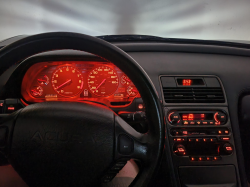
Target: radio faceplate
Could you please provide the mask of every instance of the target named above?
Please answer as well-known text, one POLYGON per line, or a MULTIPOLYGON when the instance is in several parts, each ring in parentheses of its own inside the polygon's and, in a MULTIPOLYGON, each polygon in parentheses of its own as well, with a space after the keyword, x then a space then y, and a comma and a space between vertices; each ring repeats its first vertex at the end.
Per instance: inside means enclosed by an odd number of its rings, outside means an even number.
POLYGON ((185 111, 170 111, 167 115, 167 119, 170 124, 175 125, 179 125, 177 126, 184 125, 196 125, 200 126, 207 125, 216 125, 216 126, 220 125, 224 125, 227 121, 227 114, 223 111, 187 111, 183 110, 185 111))

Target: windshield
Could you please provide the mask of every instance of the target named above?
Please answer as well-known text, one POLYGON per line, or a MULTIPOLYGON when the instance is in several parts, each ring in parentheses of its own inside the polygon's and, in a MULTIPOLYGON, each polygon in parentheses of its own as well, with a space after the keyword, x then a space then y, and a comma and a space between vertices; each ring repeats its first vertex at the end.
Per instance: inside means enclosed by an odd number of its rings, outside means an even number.
POLYGON ((206 39, 207 40, 241 40, 250 41, 250 1, 220 0, 213 1, 203 0, 130 0, 0 0, 0 40, 19 35, 27 35, 45 32, 60 31, 76 32, 94 36, 107 35, 122 35, 126 34, 147 35, 169 38, 206 39))

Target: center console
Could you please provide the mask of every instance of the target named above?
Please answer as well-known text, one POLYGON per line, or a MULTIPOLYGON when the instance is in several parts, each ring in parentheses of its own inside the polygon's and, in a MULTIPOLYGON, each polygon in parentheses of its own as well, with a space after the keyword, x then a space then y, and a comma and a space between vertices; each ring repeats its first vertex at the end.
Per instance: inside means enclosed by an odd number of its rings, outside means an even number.
POLYGON ((164 105, 167 134, 165 148, 166 146, 167 155, 171 155, 171 158, 167 158, 174 172, 172 178, 176 179, 174 186, 201 187, 213 186, 214 187, 227 187, 240 186, 238 178, 238 170, 236 154, 233 133, 231 125, 230 117, 223 88, 221 83, 217 77, 208 76, 198 77, 180 77, 162 76, 160 77, 164 99, 164 105), (209 102, 200 102, 196 100, 202 93, 209 102), (216 102, 215 96, 219 91, 223 98, 220 102, 216 102), (175 99, 186 100, 185 103, 176 102, 175 99), (200 84, 192 85, 193 80, 200 84), (192 95, 187 94, 191 89, 192 95), (189 104, 186 101, 191 98, 189 104), (213 100, 208 100, 213 96, 213 100))

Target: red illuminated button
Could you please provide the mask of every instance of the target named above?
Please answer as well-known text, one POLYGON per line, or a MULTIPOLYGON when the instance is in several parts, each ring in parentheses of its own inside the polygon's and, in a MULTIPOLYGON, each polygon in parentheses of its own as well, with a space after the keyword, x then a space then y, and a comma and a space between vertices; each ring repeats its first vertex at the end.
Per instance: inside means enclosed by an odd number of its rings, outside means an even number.
POLYGON ((226 130, 225 129, 224 134, 229 134, 229 132, 230 131, 226 130))
POLYGON ((209 125, 214 125, 214 122, 213 121, 209 121, 209 125))
POLYGON ((182 131, 182 133, 183 135, 187 135, 188 133, 188 131, 182 131))
POLYGON ((190 121, 189 124, 191 125, 195 125, 195 122, 194 121, 190 121))
POLYGON ((220 125, 220 122, 216 122, 213 124, 217 125, 220 125))
POLYGON ((210 139, 208 138, 203 138, 203 142, 209 142, 210 139))
POLYGON ((207 125, 209 123, 206 121, 202 121, 203 126, 204 125, 207 125))
POLYGON ((230 137, 221 137, 220 139, 223 141, 229 141, 230 139, 230 137))
POLYGON ((190 160, 193 161, 198 161, 198 158, 196 157, 190 157, 190 160))
POLYGON ((221 160, 221 157, 219 156, 214 156, 213 159, 215 161, 221 160))
POLYGON ((190 138, 189 137, 188 142, 195 142, 195 138, 190 138))
POLYGON ((210 142, 216 142, 218 140, 215 138, 210 138, 210 142))
POLYGON ((213 159, 213 157, 207 156, 206 159, 208 161, 212 161, 213 159))
POLYGON ((196 121, 197 126, 198 125, 201 125, 201 121, 196 121))
POLYGON ((202 142, 202 138, 197 138, 196 137, 195 142, 202 142))
POLYGON ((190 123, 187 121, 183 121, 184 126, 185 125, 188 125, 190 123))
POLYGON ((228 143, 226 143, 223 147, 225 153, 230 154, 233 152, 233 147, 228 143))
POLYGON ((180 156, 184 156, 186 153, 185 147, 183 145, 179 144, 180 145, 177 145, 175 150, 174 153, 180 156))
POLYGON ((201 161, 206 161, 206 157, 200 156, 202 157, 198 157, 198 160, 201 161))
POLYGON ((218 134, 222 134, 222 130, 218 130, 218 134))

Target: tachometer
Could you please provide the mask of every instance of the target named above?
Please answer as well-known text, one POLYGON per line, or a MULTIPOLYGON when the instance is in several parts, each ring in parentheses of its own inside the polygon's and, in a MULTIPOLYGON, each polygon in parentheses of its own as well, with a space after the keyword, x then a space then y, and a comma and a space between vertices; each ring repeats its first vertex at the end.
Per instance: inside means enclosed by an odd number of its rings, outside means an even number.
POLYGON ((97 68, 96 68, 90 72, 88 79, 88 84, 90 91, 94 94, 98 96, 108 96, 112 94, 117 90, 119 81, 118 78, 117 73, 111 68, 107 66, 101 66, 97 68))
POLYGON ((55 91, 59 94, 66 97, 70 97, 74 96, 78 94, 82 91, 83 85, 83 77, 79 70, 71 66, 64 66, 59 68, 53 73, 51 83, 52 81, 52 85, 55 91))

